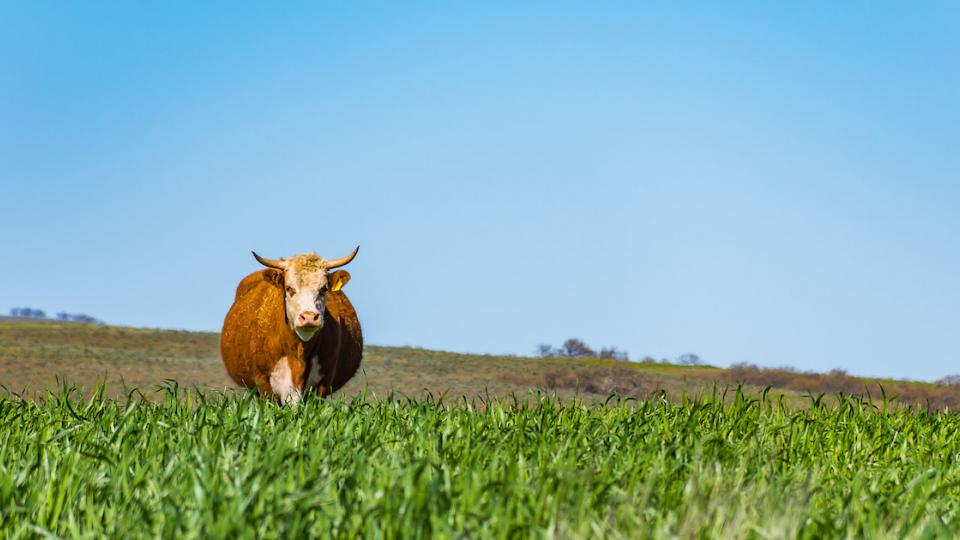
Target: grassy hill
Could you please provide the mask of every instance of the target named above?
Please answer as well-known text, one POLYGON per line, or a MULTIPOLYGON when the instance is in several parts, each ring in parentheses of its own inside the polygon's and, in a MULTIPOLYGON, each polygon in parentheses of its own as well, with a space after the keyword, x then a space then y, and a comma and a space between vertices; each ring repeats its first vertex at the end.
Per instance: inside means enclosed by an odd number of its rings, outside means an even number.
MULTIPOLYGON (((642 399, 663 391, 672 400, 709 394, 714 390, 744 383, 748 395, 758 395, 769 385, 770 395, 796 407, 811 403, 809 395, 860 394, 867 393, 879 400, 883 391, 904 403, 955 409, 960 405, 960 388, 928 383, 857 378, 838 372, 823 374, 799 373, 782 370, 765 370, 747 366, 723 369, 707 366, 687 366, 594 359, 541 358, 460 354, 404 347, 367 346, 361 372, 340 393, 352 396, 364 390, 383 397, 393 391, 410 396, 447 393, 449 399, 529 395, 530 390, 541 389, 565 398, 577 395, 591 401, 603 400, 613 393, 642 399)), ((60 380, 89 389, 105 379, 109 396, 121 396, 125 385, 138 387, 148 393, 167 380, 175 380, 182 386, 223 389, 234 387, 219 359, 218 334, 53 322, 1 321, 0 326, 0 383, 9 391, 33 394, 57 387, 60 380)))
POLYGON ((56 387, 58 376, 88 388, 107 377, 109 394, 121 396, 124 382, 142 388, 150 399, 111 399, 95 392, 80 404, 72 392, 60 390, 33 401, 0 394, 0 538, 177 537, 566 538, 955 538, 960 530, 960 466, 960 418, 956 414, 896 407, 879 414, 870 401, 831 394, 812 407, 804 389, 878 392, 879 384, 916 402, 921 396, 949 407, 957 391, 951 386, 854 378, 841 373, 809 374, 744 367, 725 369, 605 361, 463 355, 410 348, 368 347, 364 372, 333 400, 306 399, 299 407, 281 407, 242 392, 212 397, 169 387, 149 392, 167 379, 208 389, 232 386, 217 357, 217 334, 53 323, 0 323, 0 382, 13 391, 29 385, 31 394, 56 387), (577 394, 586 401, 604 401, 611 392, 642 398, 665 389, 667 397, 595 407, 565 399, 577 394), (739 381, 777 382, 764 400, 750 399, 764 391, 757 383, 721 396, 711 392, 739 381), (544 389, 559 396, 533 399, 530 389, 544 389), (413 399, 368 399, 400 391, 413 399), (422 394, 448 392, 445 403, 422 394), (460 396, 485 400, 462 404, 460 396))

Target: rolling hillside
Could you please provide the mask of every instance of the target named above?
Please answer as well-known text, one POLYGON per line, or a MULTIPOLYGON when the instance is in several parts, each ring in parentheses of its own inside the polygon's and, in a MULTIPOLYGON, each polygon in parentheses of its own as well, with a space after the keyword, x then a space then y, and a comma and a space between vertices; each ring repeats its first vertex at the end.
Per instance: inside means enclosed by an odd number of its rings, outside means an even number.
MULTIPOLYGON (((743 367, 723 369, 706 366, 693 367, 594 359, 539 358, 461 354, 403 347, 367 346, 361 373, 339 393, 349 396, 364 391, 381 397, 393 392, 411 396, 446 393, 448 399, 529 395, 530 390, 543 390, 567 398, 577 395, 590 401, 600 401, 615 393, 640 399, 664 391, 670 400, 703 395, 742 383, 749 394, 758 395, 769 385, 771 395, 797 407, 811 402, 811 395, 827 394, 827 400, 837 393, 868 394, 880 401, 883 391, 904 403, 956 409, 960 401, 960 388, 927 383, 855 378, 839 372, 811 374, 743 367)), ((234 388, 218 357, 218 334, 50 322, 0 321, 0 382, 7 391, 35 396, 65 381, 88 390, 106 379, 108 395, 121 396, 125 387, 137 387, 149 395, 166 380, 175 380, 182 386, 196 386, 203 389, 234 388)))

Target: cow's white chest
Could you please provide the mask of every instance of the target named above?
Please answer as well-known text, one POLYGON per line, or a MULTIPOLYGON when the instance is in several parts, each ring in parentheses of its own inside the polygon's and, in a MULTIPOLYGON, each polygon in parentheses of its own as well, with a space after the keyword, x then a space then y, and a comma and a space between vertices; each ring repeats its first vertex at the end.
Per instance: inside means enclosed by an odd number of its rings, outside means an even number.
POLYGON ((270 384, 273 391, 279 398, 282 404, 295 404, 299 402, 302 396, 300 389, 295 386, 293 382, 293 373, 288 358, 284 355, 275 365, 270 375, 270 384))
POLYGON ((310 365, 307 378, 306 385, 307 388, 313 388, 321 382, 322 376, 320 370, 320 364, 319 357, 316 355, 310 359, 309 365, 310 365))

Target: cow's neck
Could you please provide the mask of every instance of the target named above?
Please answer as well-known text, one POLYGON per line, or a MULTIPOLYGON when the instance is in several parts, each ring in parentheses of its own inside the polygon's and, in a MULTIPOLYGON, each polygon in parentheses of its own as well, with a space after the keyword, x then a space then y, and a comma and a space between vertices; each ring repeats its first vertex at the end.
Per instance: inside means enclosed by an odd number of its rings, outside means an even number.
POLYGON ((306 360, 309 356, 317 354, 319 351, 323 333, 323 328, 319 329, 308 342, 304 342, 300 339, 287 321, 285 315, 282 329, 278 329, 281 336, 281 349, 284 355, 296 357, 306 360))
POLYGON ((294 332, 288 328, 285 334, 285 339, 282 346, 285 355, 287 355, 305 359, 310 356, 315 354, 319 350, 322 337, 322 330, 317 332, 316 335, 307 342, 300 340, 294 332))

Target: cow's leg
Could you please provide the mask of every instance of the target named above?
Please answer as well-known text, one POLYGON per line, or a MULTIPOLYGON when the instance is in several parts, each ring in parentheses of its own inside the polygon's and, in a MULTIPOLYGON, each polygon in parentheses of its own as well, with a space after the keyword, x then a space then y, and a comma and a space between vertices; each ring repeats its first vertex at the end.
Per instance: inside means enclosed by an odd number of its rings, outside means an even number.
POLYGON ((294 370, 287 356, 282 356, 275 365, 270 375, 270 385, 274 393, 282 404, 295 404, 299 402, 302 397, 300 385, 296 383, 294 370))
POLYGON ((326 383, 327 376, 320 367, 320 357, 315 355, 308 362, 309 367, 307 371, 307 380, 306 389, 315 391, 319 397, 327 397, 330 393, 330 385, 326 383))
POLYGON ((316 354, 311 357, 307 363, 307 375, 305 385, 306 388, 312 388, 319 390, 319 385, 323 379, 323 373, 321 372, 320 359, 316 354))
POLYGON ((272 389, 268 377, 260 375, 254 377, 254 384, 247 387, 256 389, 261 398, 269 398, 273 396, 272 389))

